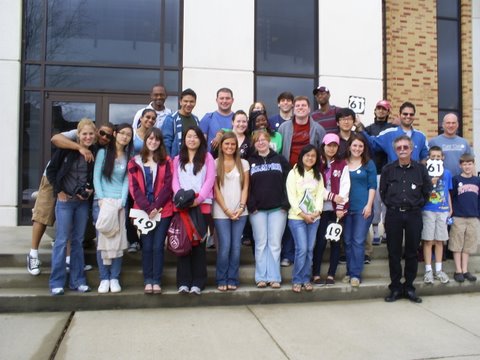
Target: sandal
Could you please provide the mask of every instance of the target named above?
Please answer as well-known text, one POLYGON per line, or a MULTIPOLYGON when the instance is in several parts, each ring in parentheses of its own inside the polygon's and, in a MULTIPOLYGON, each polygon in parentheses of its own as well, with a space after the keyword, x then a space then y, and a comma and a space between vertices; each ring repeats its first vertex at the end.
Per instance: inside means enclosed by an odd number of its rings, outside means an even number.
POLYGON ((301 284, 293 284, 292 287, 292 291, 296 293, 300 293, 302 288, 301 284))
POLYGON ((303 289, 304 287, 305 291, 309 292, 313 291, 313 285, 310 283, 306 283, 304 284, 303 285, 303 289))
POLYGON ((160 286, 161 285, 155 284, 153 286, 153 294, 161 294, 162 290, 160 286))
POLYGON ((264 281, 259 281, 257 284, 257 288, 265 288, 267 287, 267 283, 264 281))
POLYGON ((323 284, 323 281, 322 281, 320 276, 314 276, 313 279, 313 283, 321 285, 319 284, 323 284))
POLYGON ((237 286, 235 285, 229 285, 228 284, 227 289, 233 291, 237 290, 237 286))
POLYGON ((276 289, 277 289, 281 288, 281 284, 278 282, 271 282, 270 284, 271 288, 276 289))
POLYGON ((218 290, 222 292, 228 291, 227 290, 227 286, 225 285, 218 285, 217 287, 217 291, 218 290))
POLYGON ((144 293, 147 294, 151 294, 153 293, 153 289, 152 284, 146 284, 144 289, 144 293))

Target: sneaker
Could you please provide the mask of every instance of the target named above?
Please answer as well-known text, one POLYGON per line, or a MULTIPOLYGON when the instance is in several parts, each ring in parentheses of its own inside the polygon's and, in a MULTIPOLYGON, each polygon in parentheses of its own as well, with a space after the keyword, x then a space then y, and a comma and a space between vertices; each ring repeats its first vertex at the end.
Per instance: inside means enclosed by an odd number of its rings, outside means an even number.
POLYGON ((75 290, 82 293, 90 292, 91 290, 91 289, 88 285, 84 284, 79 286, 78 286, 75 290))
POLYGON ((346 257, 345 255, 341 255, 339 258, 339 264, 346 264, 346 257))
POLYGON ((465 279, 469 281, 473 282, 477 281, 477 277, 473 275, 469 272, 467 272, 463 273, 464 280, 465 279))
POLYGON ((289 259, 285 258, 283 260, 282 258, 280 265, 283 267, 287 267, 291 266, 292 262, 289 259))
POLYGON ((84 267, 84 271, 91 271, 93 268, 93 266, 88 264, 85 264, 84 267))
MULTIPOLYGON (((437 271, 435 275, 435 279, 440 281, 443 284, 445 284, 449 282, 449 278, 447 274, 446 273, 442 271, 437 271)), ((465 278, 465 275, 464 276, 465 278)))
POLYGON ((50 290, 52 295, 55 296, 64 295, 64 289, 61 287, 57 288, 53 288, 50 290))
POLYGON ((108 293, 110 288, 110 281, 108 280, 101 280, 100 284, 98 288, 98 293, 108 293))
POLYGON ((371 257, 369 255, 365 255, 364 258, 364 264, 370 264, 371 262, 371 257))
POLYGON ((122 291, 120 290, 122 290, 118 279, 111 279, 110 282, 110 291, 113 293, 117 293, 122 291))
POLYGON ((374 237, 372 241, 372 245, 377 246, 381 245, 381 238, 379 237, 374 237))
POLYGON ((342 279, 342 283, 350 283, 350 277, 351 276, 347 275, 342 279))
POLYGON ((41 272, 40 265, 40 261, 38 258, 32 257, 28 254, 27 257, 27 269, 30 274, 36 276, 40 274, 41 272))
POLYGON ((357 277, 352 277, 350 280, 350 285, 353 287, 359 287, 360 283, 360 279, 356 278, 357 277))
POLYGON ((140 244, 139 242, 135 242, 130 244, 127 250, 128 253, 135 253, 139 251, 140 249, 140 244))
POLYGON ((207 238, 206 243, 206 247, 209 249, 214 249, 216 248, 215 244, 215 240, 213 235, 209 235, 207 238))
POLYGON ((454 279, 456 282, 463 283, 465 281, 464 274, 462 273, 454 273, 454 279))
POLYGON ((424 275, 424 283, 427 284, 433 284, 434 282, 434 278, 432 270, 428 271, 426 271, 424 275))
POLYGON ((194 294, 199 295, 201 294, 201 290, 200 288, 196 286, 192 286, 190 290, 190 294, 194 294))
MULTIPOLYGON (((190 292, 190 291, 189 287, 185 286, 180 286, 178 289, 178 293, 181 294, 186 294, 190 292)), ((153 293, 153 288, 152 291, 153 293)))

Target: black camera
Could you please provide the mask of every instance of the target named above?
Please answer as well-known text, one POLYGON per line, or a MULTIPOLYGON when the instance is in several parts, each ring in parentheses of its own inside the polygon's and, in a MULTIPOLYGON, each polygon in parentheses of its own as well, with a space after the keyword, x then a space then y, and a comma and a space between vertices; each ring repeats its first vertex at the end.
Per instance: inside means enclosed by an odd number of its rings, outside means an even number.
POLYGON ((88 182, 81 186, 78 186, 75 191, 75 194, 85 199, 89 198, 89 197, 91 194, 91 190, 93 189, 92 185, 88 182))

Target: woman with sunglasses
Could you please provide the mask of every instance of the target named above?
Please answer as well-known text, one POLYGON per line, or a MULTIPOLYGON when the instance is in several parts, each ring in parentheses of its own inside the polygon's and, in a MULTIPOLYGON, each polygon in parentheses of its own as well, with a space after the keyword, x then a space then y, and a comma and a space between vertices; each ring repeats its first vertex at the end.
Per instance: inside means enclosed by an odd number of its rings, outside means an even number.
MULTIPOLYGON (((95 192, 92 213, 94 223, 97 223, 98 216, 103 205, 104 201, 118 200, 119 204, 119 212, 121 218, 125 219, 125 207, 128 195, 128 187, 127 164, 133 149, 133 130, 131 124, 123 123, 116 126, 112 137, 113 139, 105 148, 98 151, 94 168, 94 184, 95 192)), ((99 268, 100 284, 98 288, 98 293, 106 293, 110 290, 113 293, 122 291, 119 283, 122 261, 123 251, 127 246, 125 220, 120 221, 120 230, 117 237, 108 237, 97 230, 97 263, 99 268), (114 241, 118 245, 115 254, 109 253, 105 250, 112 249, 112 246, 105 246, 114 241)), ((107 206, 103 211, 106 211, 111 207, 107 206)))

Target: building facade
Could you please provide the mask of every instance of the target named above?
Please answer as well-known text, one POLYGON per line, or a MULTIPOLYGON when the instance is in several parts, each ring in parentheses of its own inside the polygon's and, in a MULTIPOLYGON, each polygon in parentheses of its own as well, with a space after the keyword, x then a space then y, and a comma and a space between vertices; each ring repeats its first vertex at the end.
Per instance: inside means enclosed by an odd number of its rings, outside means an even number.
POLYGON ((2 36, 0 52, 1 99, 5 127, 3 131, 4 153, 0 162, 5 174, 0 179, 0 227, 29 223, 33 203, 31 196, 38 186, 44 168, 51 154, 50 137, 57 132, 73 128, 82 116, 92 117, 98 123, 131 121, 136 110, 148 103, 151 86, 156 83, 164 83, 168 92, 167 106, 176 109, 178 93, 184 88, 193 88, 199 95, 194 113, 200 116, 216 108, 215 93, 219 87, 230 87, 234 93, 234 109, 247 109, 254 100, 264 100, 270 113, 276 111, 276 95, 288 89, 296 95, 308 95, 315 108, 312 89, 319 84, 330 88, 332 104, 347 107, 352 97, 365 100, 362 119, 366 124, 372 121, 375 103, 382 98, 390 100, 396 114, 401 103, 407 99, 417 105, 416 127, 432 138, 440 131, 439 119, 452 110, 461 117, 461 132, 479 152, 480 119, 480 0, 382 0, 300 0, 293 2, 285 0, 145 0, 140 2, 131 0, 37 0, 3 1, 0 25, 2 36))

